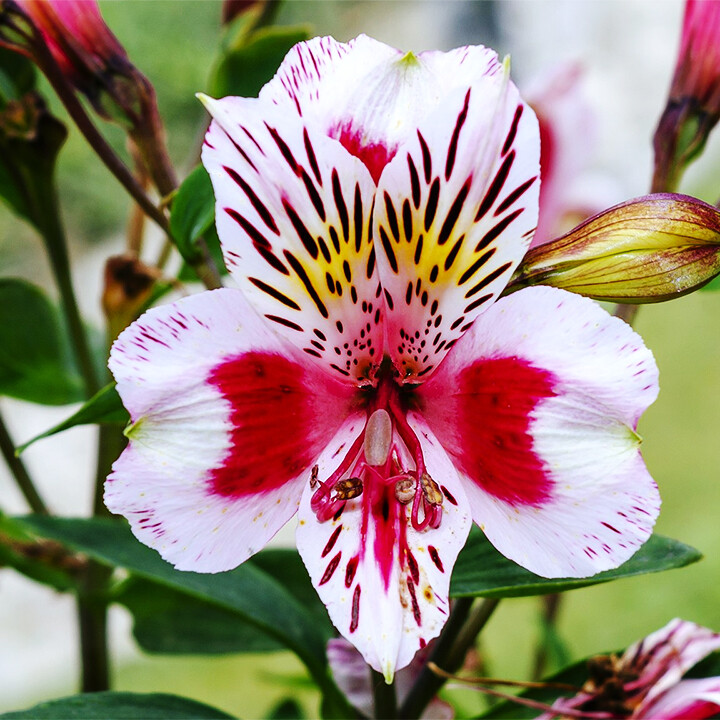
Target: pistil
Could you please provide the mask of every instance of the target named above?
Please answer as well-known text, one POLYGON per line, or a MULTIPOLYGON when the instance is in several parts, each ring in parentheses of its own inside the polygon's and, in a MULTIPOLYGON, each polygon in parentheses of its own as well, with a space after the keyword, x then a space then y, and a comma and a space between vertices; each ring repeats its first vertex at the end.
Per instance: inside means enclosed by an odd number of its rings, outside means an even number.
POLYGON ((401 404, 396 385, 390 380, 381 381, 374 400, 368 411, 368 418, 362 431, 354 441, 338 467, 326 481, 318 480, 318 466, 313 467, 310 482, 311 488, 317 488, 311 500, 311 508, 321 523, 339 515, 347 501, 359 497, 367 483, 379 483, 383 485, 394 485, 394 499, 403 506, 411 504, 410 521, 416 531, 439 527, 442 517, 443 496, 438 485, 427 472, 420 441, 408 422, 405 409, 401 404), (404 458, 412 457, 413 468, 406 467, 404 458))

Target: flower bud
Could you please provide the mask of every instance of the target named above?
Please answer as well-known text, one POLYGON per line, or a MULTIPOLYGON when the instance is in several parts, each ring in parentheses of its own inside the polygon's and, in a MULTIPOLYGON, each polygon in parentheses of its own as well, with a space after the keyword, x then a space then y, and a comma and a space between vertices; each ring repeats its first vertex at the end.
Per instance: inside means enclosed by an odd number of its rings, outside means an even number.
POLYGON ((687 0, 684 17, 679 53, 666 107, 660 120, 654 137, 655 169, 653 184, 654 191, 673 190, 687 164, 701 152, 710 133, 720 117, 720 3, 704 0, 687 0))
POLYGON ((55 90, 59 92, 57 84, 70 84, 70 88, 83 94, 102 118, 122 124, 138 147, 150 174, 161 195, 168 195, 177 187, 177 181, 166 152, 164 131, 152 84, 130 61, 123 47, 103 21, 96 0, 0 0, 0 45, 29 56, 48 77, 55 90))
POLYGON ((530 250, 524 258, 505 294, 527 286, 540 284, 553 286, 599 300, 626 303, 647 303, 664 301, 692 292, 708 282, 720 272, 720 213, 713 207, 697 199, 678 194, 655 194, 625 202, 591 218, 560 238, 530 250))

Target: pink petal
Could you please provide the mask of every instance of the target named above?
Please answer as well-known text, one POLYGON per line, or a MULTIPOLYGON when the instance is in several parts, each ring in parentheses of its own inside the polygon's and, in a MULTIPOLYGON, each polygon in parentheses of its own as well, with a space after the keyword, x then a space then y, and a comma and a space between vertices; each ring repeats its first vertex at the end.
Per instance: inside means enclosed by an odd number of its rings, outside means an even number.
POLYGON ((642 673, 637 683, 652 686, 644 701, 648 703, 677 683, 687 671, 712 652, 720 649, 720 635, 702 626, 676 618, 662 628, 629 647, 623 655, 622 661, 642 673))
MULTIPOLYGON (((468 83, 445 93, 441 104, 424 118, 384 171, 378 187, 374 216, 374 234, 379 270, 385 296, 388 348, 397 369, 411 382, 432 372, 450 348, 504 288, 528 246, 537 221, 538 203, 539 142, 536 118, 520 97, 494 53, 483 48, 463 49, 474 75, 461 71, 468 83)), ((457 51, 447 58, 432 57, 438 65, 452 66, 459 56, 457 51)))
MULTIPOLYGON (((406 666, 417 652, 440 632, 448 616, 448 590, 453 564, 469 533, 470 518, 461 485, 447 456, 422 421, 411 422, 421 441, 428 472, 442 481, 446 498, 439 527, 418 532, 410 524, 411 505, 402 505, 395 499, 394 481, 387 485, 366 482, 362 495, 346 502, 342 513, 321 524, 311 508, 312 488, 307 486, 300 504, 297 544, 312 580, 336 627, 361 653, 367 663, 391 680, 396 669, 406 666)), ((327 477, 335 468, 341 447, 346 450, 364 428, 364 414, 349 419, 318 461, 318 477, 327 477)))
POLYGON ((233 568, 261 548, 295 512, 309 467, 341 423, 349 406, 350 389, 324 374, 267 327, 245 302, 241 292, 227 289, 188 297, 174 304, 153 309, 126 330, 113 346, 110 363, 120 394, 134 422, 127 432, 129 445, 115 465, 106 485, 105 500, 110 511, 126 515, 136 536, 181 569, 212 572, 233 568))
POLYGON ((648 473, 638 449, 639 439, 634 431, 638 418, 657 395, 657 370, 650 352, 628 325, 608 315, 592 301, 551 288, 537 287, 503 298, 482 315, 432 378, 417 391, 428 423, 461 472, 474 519, 501 553, 543 577, 584 577, 622 564, 647 540, 659 510, 658 490, 648 473))
POLYGON ((716 717, 720 708, 720 678, 713 677, 700 679, 684 680, 669 689, 653 702, 644 702, 632 713, 631 718, 639 720, 704 720, 705 718, 716 717))
POLYGON ((318 363, 342 378, 365 379, 382 354, 381 301, 369 224, 375 186, 362 162, 348 154, 337 142, 322 135, 296 115, 280 109, 271 102, 254 99, 228 98, 218 101, 204 100, 215 119, 206 137, 202 160, 211 176, 217 200, 216 222, 228 268, 254 308, 272 323, 274 328, 318 363))

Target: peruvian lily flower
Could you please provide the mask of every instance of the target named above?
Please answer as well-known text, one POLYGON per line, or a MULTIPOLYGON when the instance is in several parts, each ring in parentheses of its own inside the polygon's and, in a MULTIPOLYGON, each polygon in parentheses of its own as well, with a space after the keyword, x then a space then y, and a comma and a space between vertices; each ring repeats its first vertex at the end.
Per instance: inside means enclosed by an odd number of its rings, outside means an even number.
POLYGON ((712 652, 720 649, 720 635, 691 622, 675 619, 664 627, 629 647, 621 657, 609 656, 595 658, 590 665, 591 676, 582 691, 574 697, 557 701, 552 707, 558 712, 545 714, 536 720, 549 720, 556 717, 631 718, 635 720, 700 720, 716 715, 720 707, 720 677, 682 680, 685 673, 712 652))
POLYGON ((106 505, 129 519, 135 535, 181 569, 213 573, 234 567, 264 546, 297 511, 297 547, 336 627, 388 680, 440 631, 447 618, 451 569, 474 520, 504 555, 542 576, 589 576, 622 563, 648 538, 659 507, 658 493, 639 453, 635 423, 657 394, 657 371, 651 355, 631 328, 586 299, 549 287, 527 288, 497 301, 529 245, 538 218, 538 123, 493 52, 481 47, 407 55, 362 35, 346 45, 325 37, 296 45, 257 99, 203 100, 214 117, 202 152, 217 198, 216 220, 228 268, 240 287, 207 292, 150 311, 118 338, 109 363, 133 422, 127 433, 130 442, 106 483, 106 505))

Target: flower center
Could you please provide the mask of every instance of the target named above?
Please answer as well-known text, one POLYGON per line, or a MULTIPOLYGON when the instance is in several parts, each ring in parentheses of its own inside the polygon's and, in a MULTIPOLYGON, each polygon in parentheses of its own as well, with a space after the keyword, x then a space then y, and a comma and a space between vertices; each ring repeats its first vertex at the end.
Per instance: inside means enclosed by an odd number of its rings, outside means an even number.
POLYGON ((397 386, 391 379, 383 378, 368 409, 365 426, 333 473, 325 480, 319 479, 317 466, 313 467, 310 482, 311 488, 316 488, 310 506, 320 522, 324 522, 340 514, 348 501, 365 494, 366 498, 362 505, 364 511, 369 509, 372 514, 381 516, 386 523, 392 518, 399 517, 402 523, 407 514, 400 511, 401 507, 411 505, 410 522, 416 531, 439 527, 441 521, 443 496, 440 488, 427 471, 419 438, 408 422, 405 409, 401 403, 397 386))

